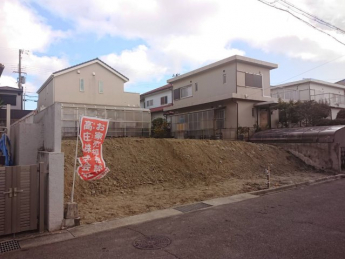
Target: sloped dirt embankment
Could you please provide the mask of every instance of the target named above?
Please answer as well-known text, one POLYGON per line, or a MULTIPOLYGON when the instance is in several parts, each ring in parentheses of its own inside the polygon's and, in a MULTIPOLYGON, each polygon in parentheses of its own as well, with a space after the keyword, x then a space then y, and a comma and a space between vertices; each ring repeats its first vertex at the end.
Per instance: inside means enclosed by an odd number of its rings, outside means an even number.
MULTIPOLYGON (((84 182, 77 176, 76 180, 75 199, 79 205, 79 210, 83 224, 131 215, 174 206, 180 204, 188 203, 265 188, 265 176, 264 169, 267 165, 271 165, 271 180, 273 186, 293 183, 315 178, 322 177, 321 173, 304 164, 298 159, 280 148, 269 145, 232 141, 195 140, 156 139, 120 138, 106 139, 103 149, 103 155, 110 172, 103 179, 92 182, 84 182)), ((75 149, 75 140, 62 140, 62 150, 65 154, 65 200, 69 201, 71 191, 75 149)), ((81 146, 77 154, 81 156, 81 146)))

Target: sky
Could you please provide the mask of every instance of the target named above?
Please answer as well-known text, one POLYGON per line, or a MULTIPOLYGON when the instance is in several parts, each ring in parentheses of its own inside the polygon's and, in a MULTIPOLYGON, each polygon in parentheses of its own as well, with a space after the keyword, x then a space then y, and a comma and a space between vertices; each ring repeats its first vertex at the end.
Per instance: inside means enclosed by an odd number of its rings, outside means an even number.
MULTIPOLYGON (((22 56, 22 68, 27 73, 24 87, 28 100, 25 104, 25 109, 36 109, 37 90, 52 72, 98 57, 130 79, 125 85, 125 91, 143 93, 163 85, 176 73, 182 74, 233 55, 241 55, 278 64, 278 68, 271 71, 271 85, 309 78, 333 82, 345 79, 345 33, 330 28, 306 17, 300 12, 294 12, 298 19, 288 13, 269 6, 257 0, 109 0, 0 0, 0 62, 6 66, 0 81, 0 86, 16 86, 18 65, 18 53, 20 48, 26 50, 22 56), (312 27, 299 19, 304 20, 317 28, 312 27)), ((345 0, 288 0, 291 4, 345 31, 345 0)), ((277 7, 292 11, 283 0, 266 0, 277 7)))

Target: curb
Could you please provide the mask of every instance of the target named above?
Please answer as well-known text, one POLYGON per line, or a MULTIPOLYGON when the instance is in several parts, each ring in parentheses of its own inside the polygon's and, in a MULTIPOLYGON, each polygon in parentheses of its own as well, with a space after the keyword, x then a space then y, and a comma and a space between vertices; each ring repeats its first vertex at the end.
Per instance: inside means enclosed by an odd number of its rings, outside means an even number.
POLYGON ((294 189, 301 186, 306 186, 313 185, 321 183, 328 182, 340 179, 345 178, 345 174, 337 174, 337 175, 320 178, 313 180, 308 180, 310 181, 295 184, 285 185, 284 186, 267 189, 250 192, 249 193, 249 194, 256 195, 262 195, 277 192, 293 189, 294 189))
MULTIPOLYGON (((60 242, 105 231, 113 230, 117 228, 146 222, 158 219, 184 214, 184 213, 175 209, 179 207, 174 207, 167 209, 159 210, 147 213, 116 219, 79 226, 51 233, 43 234, 39 234, 36 236, 31 236, 27 238, 23 238, 18 240, 22 249, 25 249, 53 243, 60 242)), ((200 203, 208 204, 209 207, 199 209, 201 210, 215 207, 227 204, 243 201, 248 199, 257 198, 263 195, 273 193, 289 190, 304 186, 319 184, 345 178, 345 174, 338 174, 338 175, 321 178, 300 183, 287 185, 269 189, 255 191, 223 197, 197 202, 200 203)), ((194 204, 180 205, 183 207, 192 205, 194 204)))

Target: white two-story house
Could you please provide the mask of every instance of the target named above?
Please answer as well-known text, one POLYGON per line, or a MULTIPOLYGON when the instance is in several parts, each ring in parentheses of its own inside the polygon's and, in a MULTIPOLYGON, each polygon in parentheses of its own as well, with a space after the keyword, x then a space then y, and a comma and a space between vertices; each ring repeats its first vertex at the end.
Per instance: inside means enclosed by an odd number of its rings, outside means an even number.
POLYGON ((151 119, 153 120, 157 118, 164 118, 163 111, 163 109, 168 107, 172 105, 172 88, 173 88, 171 84, 168 84, 161 87, 152 90, 147 92, 140 95, 140 104, 141 108, 145 108, 150 109, 151 115, 151 119))
POLYGON ((339 110, 345 108, 345 81, 343 80, 336 83, 331 83, 319 80, 313 79, 304 79, 297 81, 291 82, 274 86, 271 89, 271 94, 273 98, 279 98, 285 101, 293 100, 294 101, 303 101, 314 100, 320 102, 326 102, 330 105, 331 109, 331 119, 335 119, 337 114, 339 110))

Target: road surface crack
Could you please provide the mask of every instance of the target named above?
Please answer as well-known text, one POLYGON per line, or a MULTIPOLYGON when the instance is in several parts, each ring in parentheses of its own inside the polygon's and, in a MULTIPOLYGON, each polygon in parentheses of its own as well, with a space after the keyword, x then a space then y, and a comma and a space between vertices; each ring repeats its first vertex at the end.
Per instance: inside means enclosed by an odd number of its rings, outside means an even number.
POLYGON ((179 257, 178 256, 166 250, 164 250, 165 252, 173 256, 178 259, 183 259, 179 257))

